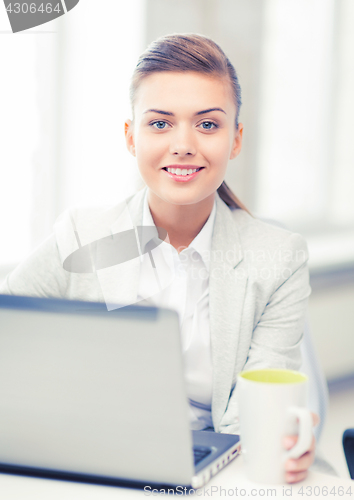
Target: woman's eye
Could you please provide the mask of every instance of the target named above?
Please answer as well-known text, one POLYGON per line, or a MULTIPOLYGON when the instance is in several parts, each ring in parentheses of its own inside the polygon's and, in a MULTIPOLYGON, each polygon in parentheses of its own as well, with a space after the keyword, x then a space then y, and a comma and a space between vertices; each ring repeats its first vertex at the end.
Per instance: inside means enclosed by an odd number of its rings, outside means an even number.
POLYGON ((213 128, 217 128, 217 124, 213 123, 215 122, 207 121, 206 121, 201 124, 205 130, 211 130, 213 128))
POLYGON ((150 124, 152 125, 152 126, 159 129, 164 129, 167 124, 165 121, 157 121, 150 124))

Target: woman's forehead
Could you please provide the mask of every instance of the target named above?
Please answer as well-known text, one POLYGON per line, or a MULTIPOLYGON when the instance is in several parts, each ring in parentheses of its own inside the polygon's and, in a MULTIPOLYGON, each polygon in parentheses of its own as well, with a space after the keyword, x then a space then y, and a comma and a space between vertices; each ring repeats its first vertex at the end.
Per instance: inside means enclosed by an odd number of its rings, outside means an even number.
POLYGON ((230 81, 227 77, 216 75, 211 75, 194 72, 156 72, 142 79, 139 86, 135 102, 140 112, 144 113, 146 107, 166 106, 176 104, 183 105, 184 101, 187 105, 202 106, 216 107, 219 106, 233 106, 234 103, 230 81))

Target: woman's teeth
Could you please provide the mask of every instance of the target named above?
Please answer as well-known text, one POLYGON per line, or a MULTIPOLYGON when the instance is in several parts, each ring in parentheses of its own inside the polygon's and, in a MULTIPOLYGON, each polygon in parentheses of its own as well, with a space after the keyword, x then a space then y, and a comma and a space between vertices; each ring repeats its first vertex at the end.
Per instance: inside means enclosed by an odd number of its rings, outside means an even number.
POLYGON ((200 170, 200 168, 194 169, 185 169, 181 170, 180 168, 174 169, 176 168, 167 168, 166 170, 170 173, 184 176, 189 175, 199 170, 200 170))

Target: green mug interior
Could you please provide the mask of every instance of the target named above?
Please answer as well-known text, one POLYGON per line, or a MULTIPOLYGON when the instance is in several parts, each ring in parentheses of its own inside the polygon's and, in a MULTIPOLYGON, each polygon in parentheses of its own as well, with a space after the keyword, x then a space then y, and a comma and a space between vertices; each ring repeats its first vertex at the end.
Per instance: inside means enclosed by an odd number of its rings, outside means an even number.
POLYGON ((282 369, 263 369, 261 370, 255 370, 242 372, 238 375, 247 380, 258 382, 280 384, 289 384, 305 382, 309 379, 305 374, 298 372, 290 370, 282 369))

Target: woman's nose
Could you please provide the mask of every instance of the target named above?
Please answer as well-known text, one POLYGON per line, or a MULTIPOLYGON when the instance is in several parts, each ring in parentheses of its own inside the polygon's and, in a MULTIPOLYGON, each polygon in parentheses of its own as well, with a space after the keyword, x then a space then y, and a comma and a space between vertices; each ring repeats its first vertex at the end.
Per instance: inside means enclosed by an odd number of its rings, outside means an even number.
POLYGON ((192 131, 188 130, 187 127, 182 127, 178 130, 174 130, 174 134, 171 134, 171 139, 170 150, 171 154, 184 156, 185 155, 196 155, 196 147, 192 131))

